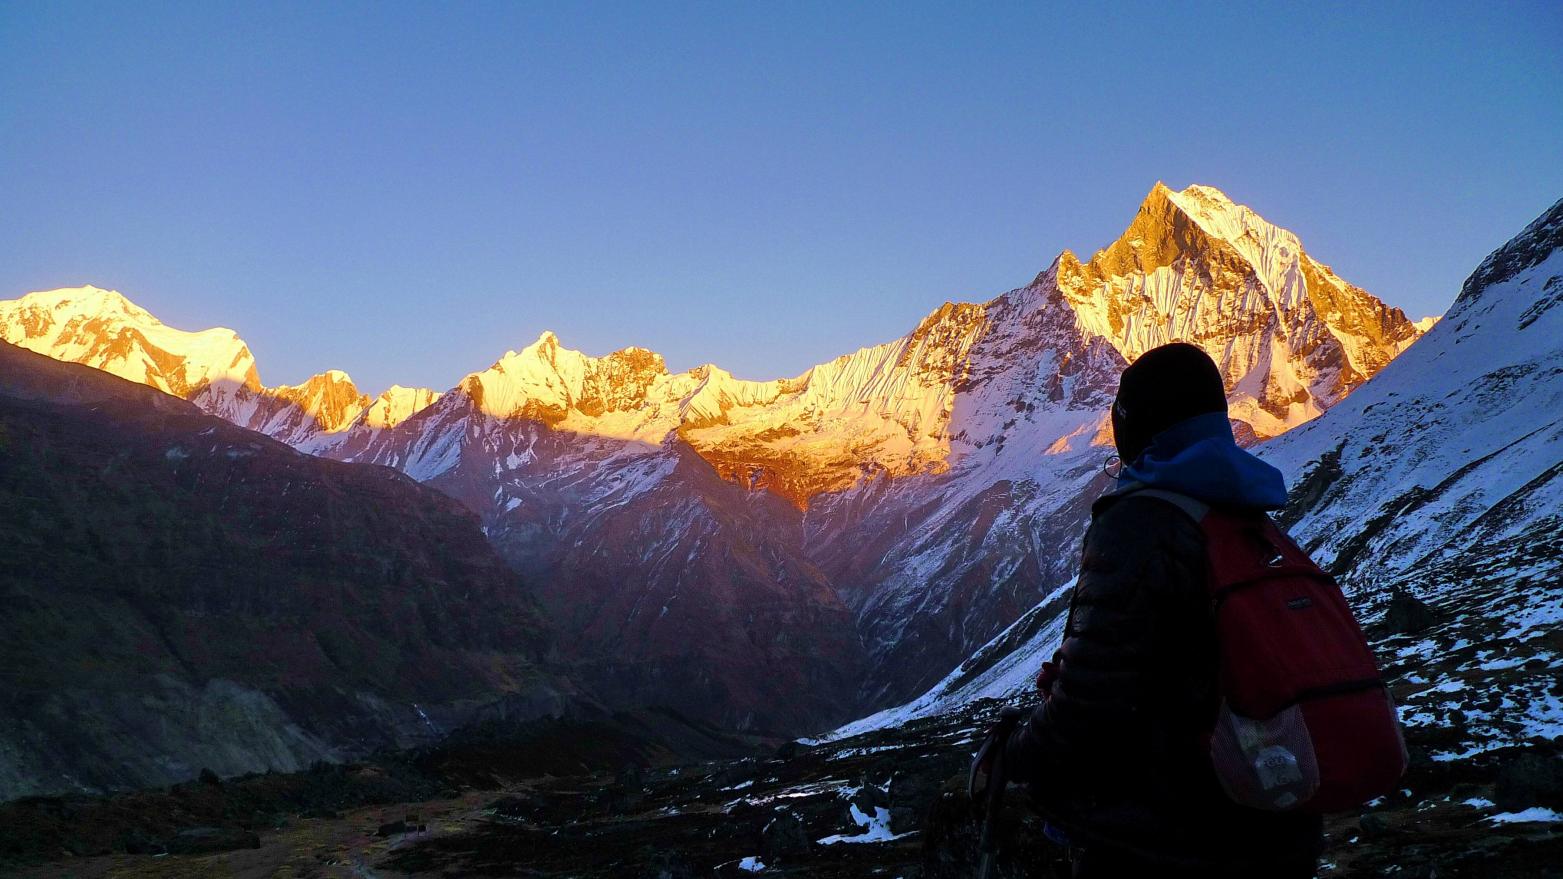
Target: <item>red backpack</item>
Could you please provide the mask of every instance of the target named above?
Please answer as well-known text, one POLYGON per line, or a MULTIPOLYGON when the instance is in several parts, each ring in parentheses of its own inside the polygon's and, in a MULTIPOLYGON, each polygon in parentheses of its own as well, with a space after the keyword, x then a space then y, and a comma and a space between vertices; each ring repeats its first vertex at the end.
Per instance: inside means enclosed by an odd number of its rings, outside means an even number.
POLYGON ((1260 809, 1322 813, 1349 809, 1394 790, 1407 765, 1407 754, 1395 708, 1369 646, 1338 585, 1265 514, 1219 510, 1184 495, 1149 489, 1136 492, 1172 503, 1198 523, 1206 538, 1209 590, 1218 633, 1220 707, 1209 745, 1214 769, 1229 798, 1242 805, 1260 809))

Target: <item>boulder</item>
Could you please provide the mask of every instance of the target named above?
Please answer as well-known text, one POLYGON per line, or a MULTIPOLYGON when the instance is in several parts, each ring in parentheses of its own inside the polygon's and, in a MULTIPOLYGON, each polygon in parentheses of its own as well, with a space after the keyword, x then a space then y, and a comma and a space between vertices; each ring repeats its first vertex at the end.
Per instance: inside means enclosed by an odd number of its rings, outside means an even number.
POLYGON ((1360 815, 1358 824, 1361 837, 1365 841, 1382 837, 1388 833, 1390 828, 1389 822, 1383 815, 1371 812, 1360 815))
POLYGON ((1519 811, 1536 805, 1554 809, 1563 809, 1563 755, 1539 753, 1527 750, 1500 766, 1494 788, 1493 799, 1498 808, 1504 811, 1519 811))
POLYGON ((888 791, 873 784, 866 777, 861 780, 859 788, 849 801, 864 815, 871 817, 875 815, 878 808, 889 808, 891 804, 888 791))
POLYGON ((922 811, 910 806, 892 806, 889 811, 890 815, 890 828, 893 834, 901 834, 920 829, 922 817, 922 811))
POLYGON ((1415 634, 1425 631, 1437 622, 1437 614, 1425 603, 1398 585, 1392 592, 1385 614, 1384 625, 1389 632, 1396 634, 1415 634))
POLYGON ((790 812, 784 812, 778 814, 761 829, 761 853, 767 859, 781 859, 788 855, 795 855, 808 851, 813 842, 804 825, 797 815, 790 812))

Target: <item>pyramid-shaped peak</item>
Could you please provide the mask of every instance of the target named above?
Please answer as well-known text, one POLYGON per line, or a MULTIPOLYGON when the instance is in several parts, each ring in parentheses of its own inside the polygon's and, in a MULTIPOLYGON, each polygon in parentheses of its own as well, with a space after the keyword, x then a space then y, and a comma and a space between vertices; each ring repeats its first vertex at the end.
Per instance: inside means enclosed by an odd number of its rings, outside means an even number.
POLYGON ((1248 206, 1237 203, 1219 189, 1208 185, 1194 184, 1179 192, 1164 188, 1163 193, 1167 201, 1196 222, 1208 234, 1233 243, 1245 237, 1253 237, 1262 239, 1284 237, 1296 240, 1294 234, 1269 222, 1248 206))
POLYGON ((536 340, 517 351, 507 351, 501 362, 518 358, 534 358, 550 362, 562 350, 567 350, 561 344, 556 334, 550 330, 545 330, 539 334, 536 340))
POLYGON ((337 369, 328 369, 328 370, 312 375, 300 384, 280 387, 276 390, 290 390, 306 392, 317 391, 342 385, 353 386, 353 381, 347 372, 337 369))
POLYGON ((1176 194, 1184 198, 1196 200, 1210 204, 1228 206, 1235 205, 1234 201, 1221 190, 1215 187, 1203 184, 1192 184, 1176 194))
POLYGON ((1147 201, 1160 197, 1169 197, 1220 205, 1235 205, 1233 199, 1220 189, 1214 186, 1197 183, 1191 184, 1181 190, 1174 189, 1163 181, 1157 179, 1146 197, 1147 201))
POLYGON ((353 394, 359 393, 356 386, 350 376, 344 371, 336 369, 330 369, 310 379, 306 384, 316 387, 337 390, 344 389, 353 394))
MULTIPOLYGON (((1141 204, 1135 216, 1116 241, 1094 254, 1088 262, 1093 272, 1121 276, 1172 264, 1180 255, 1217 250, 1235 250, 1242 259, 1251 263, 1273 290, 1302 256, 1302 247, 1295 234, 1269 222, 1248 207, 1235 202, 1220 189, 1206 184, 1192 184, 1178 191, 1157 180, 1141 204)), ((1067 250, 1033 283, 1042 283, 1050 273, 1071 272, 1083 261, 1067 250)))
POLYGON ((1216 200, 1230 202, 1230 198, 1218 188, 1202 184, 1192 184, 1181 190, 1176 189, 1161 180, 1156 180, 1142 201, 1149 202, 1162 198, 1167 198, 1179 196, 1187 198, 1208 198, 1216 200))

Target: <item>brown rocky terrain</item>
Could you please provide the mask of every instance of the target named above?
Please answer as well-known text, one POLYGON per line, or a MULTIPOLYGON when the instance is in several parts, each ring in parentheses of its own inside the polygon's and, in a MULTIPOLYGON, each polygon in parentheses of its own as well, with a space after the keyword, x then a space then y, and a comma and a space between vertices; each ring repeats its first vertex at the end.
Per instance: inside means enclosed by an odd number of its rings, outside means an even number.
MULTIPOLYGON (((979 814, 964 793, 966 760, 998 705, 983 702, 956 713, 815 747, 790 744, 702 762, 681 762, 606 723, 569 729, 523 746, 499 743, 478 751, 459 745, 290 776, 260 776, 103 799, 31 800, 0 808, 0 864, 25 877, 326 877, 392 879, 463 876, 677 877, 758 875, 809 877, 968 877, 975 874, 979 814), (596 741, 596 753, 569 752, 566 744, 596 741)), ((1493 824, 1481 802, 1556 802, 1563 792, 1559 777, 1535 771, 1560 756, 1556 747, 1506 749, 1459 767, 1425 759, 1441 743, 1412 732, 1414 764, 1402 792, 1363 810, 1330 818, 1320 877, 1412 876, 1421 879, 1541 879, 1563 875, 1563 835, 1556 825, 1493 824)), ((1001 878, 1068 876, 1062 851, 1046 841, 1020 787, 1011 789, 1001 823, 1001 878)))

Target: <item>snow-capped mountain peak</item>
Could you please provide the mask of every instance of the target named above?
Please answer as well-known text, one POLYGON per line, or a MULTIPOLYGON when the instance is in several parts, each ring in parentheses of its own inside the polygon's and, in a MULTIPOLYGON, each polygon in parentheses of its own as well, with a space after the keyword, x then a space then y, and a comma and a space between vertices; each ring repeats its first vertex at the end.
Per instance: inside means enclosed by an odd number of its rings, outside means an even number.
POLYGON ((439 399, 442 393, 425 388, 414 388, 393 384, 373 401, 362 413, 361 422, 370 429, 384 429, 396 426, 439 399))
MULTIPOLYGON (((197 331, 176 330, 118 292, 91 286, 32 292, 16 300, 0 301, 0 339, 60 360, 84 364, 193 402, 207 412, 310 451, 320 451, 356 424, 372 400, 359 391, 345 372, 329 369, 297 385, 263 387, 250 349, 233 330, 220 327, 197 331)), ((384 428, 401 421, 438 396, 425 389, 399 389, 364 427, 368 429, 384 428)))
POLYGON ((0 303, 0 339, 63 360, 82 363, 187 399, 210 386, 259 388, 254 361, 247 347, 232 330, 219 327, 191 333, 169 327, 116 291, 88 286, 30 293, 18 299, 0 303))
POLYGON ((1156 346, 1180 339, 1200 346, 1218 362, 1227 378, 1234 418, 1247 424, 1258 438, 1277 435, 1318 415, 1379 369, 1421 333, 1405 315, 1338 277, 1329 267, 1310 258, 1294 233, 1274 225, 1213 187, 1193 185, 1178 193, 1158 182, 1122 236, 1084 263, 1066 251, 1035 284, 1057 286, 1083 331, 1110 341, 1127 362, 1156 346))
POLYGON ((528 418, 550 423, 559 422, 573 412, 590 418, 608 411, 627 411, 645 403, 647 389, 667 372, 662 356, 642 348, 628 347, 597 358, 563 346, 553 332, 545 332, 534 342, 519 351, 508 352, 488 369, 465 377, 457 389, 473 401, 484 414, 499 418, 528 418))
POLYGON ((1195 220, 1204 231, 1234 247, 1255 268, 1257 276, 1284 307, 1295 308, 1307 293, 1300 265, 1303 258, 1302 246, 1296 235, 1265 220, 1247 206, 1236 204, 1214 187, 1193 184, 1181 192, 1172 191, 1163 185, 1161 189, 1165 198, 1195 220))
POLYGON ((255 428, 270 435, 294 435, 302 431, 329 434, 347 429, 371 403, 371 399, 360 392, 345 372, 333 369, 311 377, 299 385, 270 388, 267 396, 292 406, 278 406, 268 421, 255 428))

